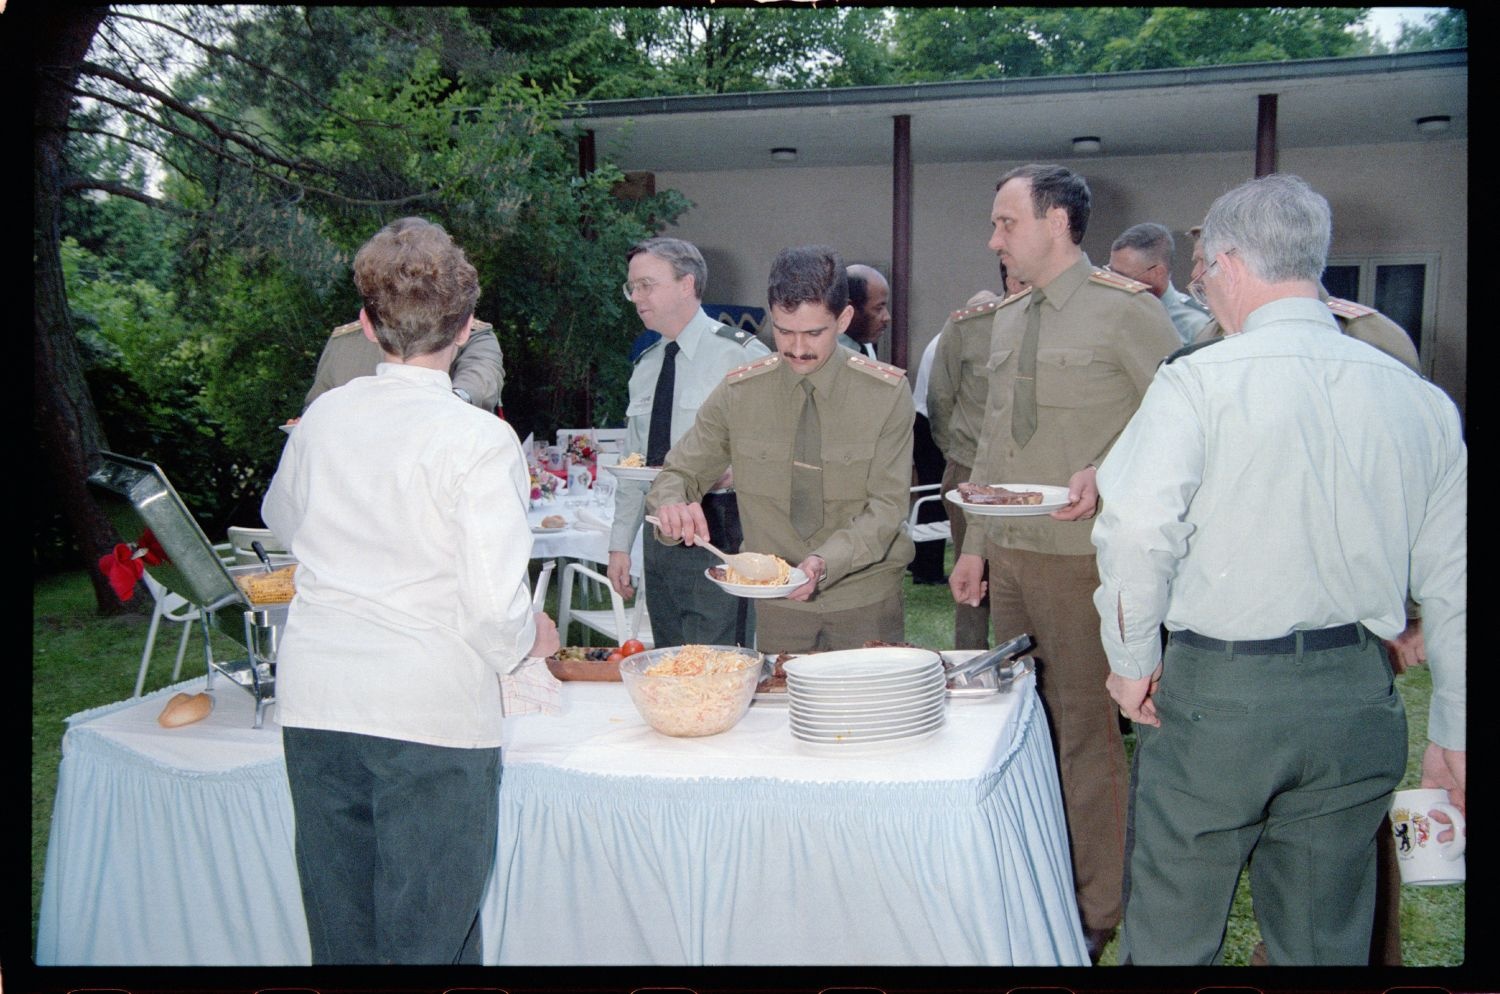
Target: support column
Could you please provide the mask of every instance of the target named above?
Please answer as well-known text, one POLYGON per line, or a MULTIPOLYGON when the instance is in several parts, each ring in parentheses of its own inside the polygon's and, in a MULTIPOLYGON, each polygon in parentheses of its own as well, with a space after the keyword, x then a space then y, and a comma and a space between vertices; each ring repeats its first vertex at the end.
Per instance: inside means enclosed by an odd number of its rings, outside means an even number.
POLYGON ((912 170, 910 139, 910 115, 895 115, 894 120, 893 146, 892 255, 890 287, 892 324, 891 331, 891 362, 897 366, 910 369, 908 321, 910 294, 912 224, 911 220, 912 170))
POLYGON ((578 139, 578 169, 580 177, 585 177, 596 169, 595 138, 594 130, 590 129, 584 131, 578 139))
POLYGON ((1256 145, 1255 179, 1277 172, 1277 94, 1261 94, 1258 98, 1258 115, 1256 145))

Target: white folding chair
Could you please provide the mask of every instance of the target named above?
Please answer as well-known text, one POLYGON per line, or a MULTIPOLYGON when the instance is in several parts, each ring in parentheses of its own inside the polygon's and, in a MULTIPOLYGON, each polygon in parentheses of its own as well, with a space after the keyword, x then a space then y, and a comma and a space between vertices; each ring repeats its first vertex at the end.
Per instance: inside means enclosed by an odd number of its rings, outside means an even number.
POLYGON ((261 561, 252 548, 252 542, 260 541, 273 565, 278 566, 294 563, 295 559, 269 529, 231 526, 227 530, 228 543, 232 547, 234 561, 236 565, 257 564, 261 561))
POLYGON ((169 591, 147 572, 142 577, 143 582, 152 595, 155 603, 132 697, 141 696, 159 628, 163 620, 183 625, 172 676, 174 681, 179 680, 189 638, 194 625, 202 615, 199 608, 181 596, 169 591))
POLYGON ((946 541, 951 540, 951 527, 946 515, 939 521, 919 523, 918 519, 921 509, 925 505, 942 501, 941 484, 926 484, 911 487, 911 495, 925 494, 912 502, 905 527, 913 542, 918 543, 941 540, 946 541))
POLYGON ((589 630, 600 632, 618 645, 632 638, 639 640, 649 649, 654 646, 646 602, 644 578, 635 578, 636 593, 633 604, 627 609, 622 598, 610 585, 607 577, 581 563, 574 562, 564 566, 559 594, 558 627, 562 640, 566 645, 569 624, 576 621, 585 628, 585 639, 589 630), (572 605, 576 586, 575 581, 592 580, 602 584, 608 592, 611 603, 610 609, 573 609, 572 605))

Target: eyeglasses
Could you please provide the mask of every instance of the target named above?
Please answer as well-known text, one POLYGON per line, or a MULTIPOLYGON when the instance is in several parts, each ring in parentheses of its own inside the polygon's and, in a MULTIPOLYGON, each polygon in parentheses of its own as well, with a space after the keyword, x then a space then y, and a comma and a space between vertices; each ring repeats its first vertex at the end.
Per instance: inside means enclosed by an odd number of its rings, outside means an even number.
MULTIPOLYGON (((1188 291, 1191 297, 1202 306, 1208 307, 1204 282, 1219 264, 1219 259, 1217 255, 1188 285, 1188 291)), ((1227 256, 1232 254, 1238 249, 1232 248, 1223 254, 1227 256)))
MULTIPOLYGON (((637 293, 649 293, 661 283, 651 279, 643 279, 635 281, 627 281, 620 286, 626 301, 632 301, 637 293)), ((674 277, 674 281, 683 278, 681 277, 674 277)))

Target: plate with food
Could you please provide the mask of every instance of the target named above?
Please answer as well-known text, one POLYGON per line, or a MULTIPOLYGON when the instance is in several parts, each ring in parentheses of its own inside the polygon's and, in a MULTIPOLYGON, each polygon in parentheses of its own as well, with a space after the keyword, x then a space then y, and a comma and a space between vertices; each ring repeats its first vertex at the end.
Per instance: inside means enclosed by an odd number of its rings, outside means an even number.
POLYGON ((616 464, 602 467, 619 479, 628 480, 651 481, 660 473, 662 467, 658 466, 654 467, 646 465, 645 457, 640 452, 631 452, 626 455, 616 464))
POLYGON ((557 514, 551 514, 542 518, 539 523, 531 526, 532 534, 546 534, 564 530, 570 525, 564 516, 557 514))
POLYGON ((1068 488, 1064 486, 1018 483, 988 484, 960 483, 957 488, 946 493, 945 498, 968 512, 983 516, 1022 516, 1048 514, 1071 504, 1068 488))
POLYGON ((791 566, 778 557, 773 557, 782 568, 778 577, 765 581, 750 581, 739 576, 726 565, 709 566, 705 571, 705 576, 726 592, 736 596, 753 599, 771 599, 784 597, 807 582, 808 578, 804 572, 791 566))

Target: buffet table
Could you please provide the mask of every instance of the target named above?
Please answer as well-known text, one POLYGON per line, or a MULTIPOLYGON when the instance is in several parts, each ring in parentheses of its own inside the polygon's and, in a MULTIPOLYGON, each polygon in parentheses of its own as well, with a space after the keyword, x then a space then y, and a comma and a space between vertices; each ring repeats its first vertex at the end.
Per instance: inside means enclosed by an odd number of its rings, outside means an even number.
MULTIPOLYGON (((669 739, 647 728, 619 684, 566 684, 562 716, 527 716, 507 722, 497 863, 481 913, 486 964, 732 964, 1081 965, 1088 963, 1075 906, 1060 800, 1047 725, 1030 677, 1006 695, 949 706, 947 724, 933 737, 901 747, 834 755, 791 739, 785 707, 757 704, 730 733, 702 739, 669 739)), ((262 730, 251 729, 251 698, 237 688, 215 684, 216 711, 201 723, 167 731, 154 721, 170 693, 201 690, 201 679, 69 719, 48 850, 37 954, 40 965, 291 965, 308 963, 309 953, 292 850, 292 817, 274 709, 262 730)))

